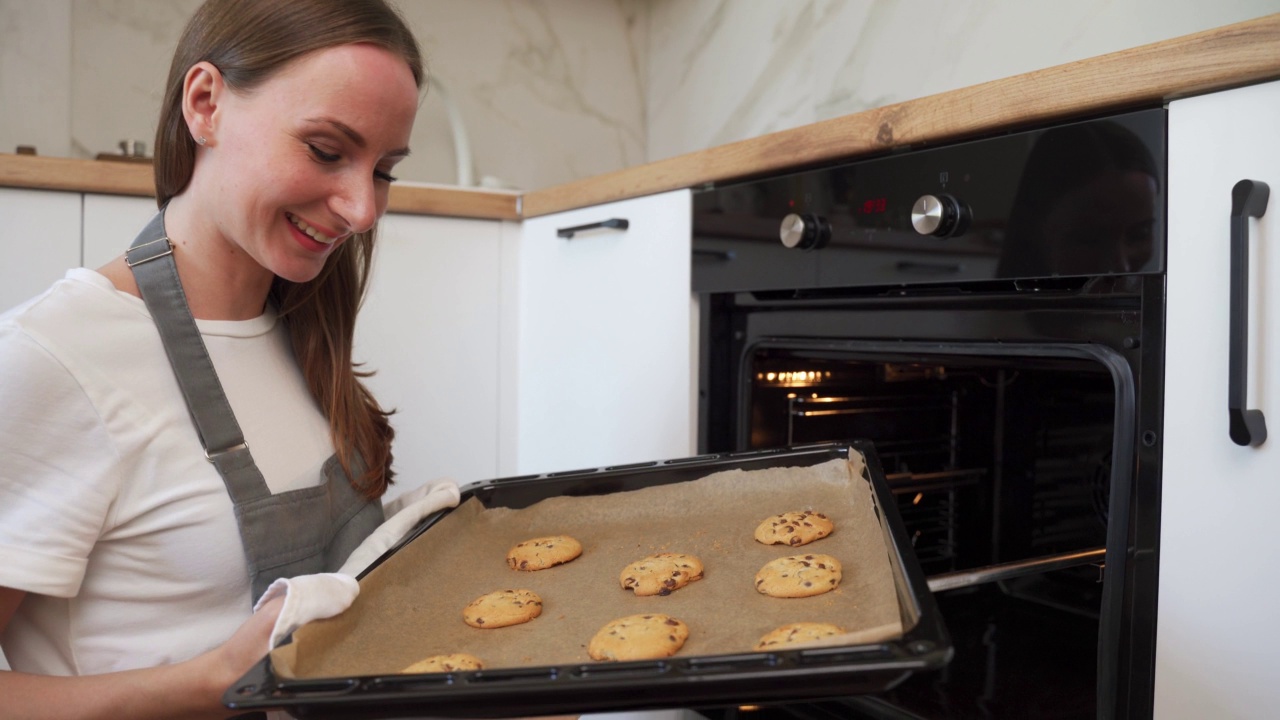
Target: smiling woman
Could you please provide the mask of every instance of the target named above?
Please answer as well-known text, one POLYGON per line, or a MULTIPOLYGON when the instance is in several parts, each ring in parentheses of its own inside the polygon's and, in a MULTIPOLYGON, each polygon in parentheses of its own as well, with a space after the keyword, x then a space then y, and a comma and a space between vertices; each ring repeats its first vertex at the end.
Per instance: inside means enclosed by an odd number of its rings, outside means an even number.
POLYGON ((157 135, 155 172, 159 213, 123 253, 97 271, 74 269, 48 291, 0 317, 0 512, 0 645, 15 671, 0 673, 0 696, 16 715, 186 717, 221 715, 220 693, 262 655, 281 607, 278 599, 252 611, 273 580, 335 571, 384 520, 380 498, 391 479, 391 429, 385 412, 361 383, 350 358, 355 317, 368 275, 376 223, 386 210, 393 167, 405 156, 425 77, 417 44, 397 14, 381 0, 207 0, 189 22, 173 59, 157 135))

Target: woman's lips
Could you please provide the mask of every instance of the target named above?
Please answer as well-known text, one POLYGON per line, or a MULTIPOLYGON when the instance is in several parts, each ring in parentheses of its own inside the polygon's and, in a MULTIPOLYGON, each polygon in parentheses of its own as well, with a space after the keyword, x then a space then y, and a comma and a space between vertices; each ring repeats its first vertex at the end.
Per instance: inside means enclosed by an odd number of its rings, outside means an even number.
POLYGON ((286 222, 290 231, 298 242, 305 248, 314 252, 321 253, 331 250, 340 238, 312 225, 292 214, 286 212, 286 222))
POLYGON ((290 222, 293 225, 306 235, 321 244, 330 245, 337 241, 339 234, 333 231, 314 225, 299 217, 291 213, 285 212, 286 217, 290 222))

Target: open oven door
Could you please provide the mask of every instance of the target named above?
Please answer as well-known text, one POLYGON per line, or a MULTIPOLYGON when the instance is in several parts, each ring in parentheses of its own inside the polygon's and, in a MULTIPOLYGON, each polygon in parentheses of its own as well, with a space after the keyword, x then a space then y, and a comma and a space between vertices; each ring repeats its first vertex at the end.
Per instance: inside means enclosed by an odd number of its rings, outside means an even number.
MULTIPOLYGON (((918 674, 887 693, 790 708, 776 717, 806 717, 838 707, 848 717, 959 717, 988 712, 998 716, 1116 717, 1127 675, 1125 634, 1132 632, 1137 603, 1129 586, 1131 511, 1139 427, 1133 364, 1120 351, 1099 343, 1028 342, 1016 343, 879 341, 747 334, 736 356, 732 387, 719 386, 734 397, 728 409, 733 448, 766 448, 851 436, 873 441, 917 565, 922 568, 954 641, 955 662, 938 674, 918 674)), ((727 709, 712 718, 750 717, 727 709)))

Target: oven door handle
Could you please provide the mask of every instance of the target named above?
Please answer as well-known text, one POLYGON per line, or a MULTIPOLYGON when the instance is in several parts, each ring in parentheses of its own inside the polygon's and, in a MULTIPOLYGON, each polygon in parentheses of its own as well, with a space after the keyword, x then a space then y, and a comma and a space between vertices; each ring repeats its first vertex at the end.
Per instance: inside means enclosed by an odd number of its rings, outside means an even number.
POLYGON ((1249 217, 1261 218, 1265 213, 1269 197, 1269 187, 1265 182, 1244 179, 1238 182, 1232 190, 1230 276, 1229 362, 1228 389, 1229 435, 1237 445, 1258 447, 1266 440, 1266 425, 1263 413, 1260 409, 1247 409, 1249 305, 1249 217))

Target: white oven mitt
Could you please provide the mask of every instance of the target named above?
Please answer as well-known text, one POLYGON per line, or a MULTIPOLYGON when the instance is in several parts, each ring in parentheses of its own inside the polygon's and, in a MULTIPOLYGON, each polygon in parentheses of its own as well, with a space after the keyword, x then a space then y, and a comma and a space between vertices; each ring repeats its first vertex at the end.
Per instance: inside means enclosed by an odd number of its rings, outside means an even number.
POLYGON ((451 480, 437 480, 405 493, 386 505, 390 517, 356 548, 338 572, 306 575, 275 580, 255 603, 254 612, 268 601, 281 595, 285 596, 284 604, 273 628, 268 647, 268 652, 299 627, 309 622, 334 616, 346 610, 359 594, 359 585, 354 577, 405 537, 424 517, 442 509, 456 506, 460 499, 459 487, 451 480))

